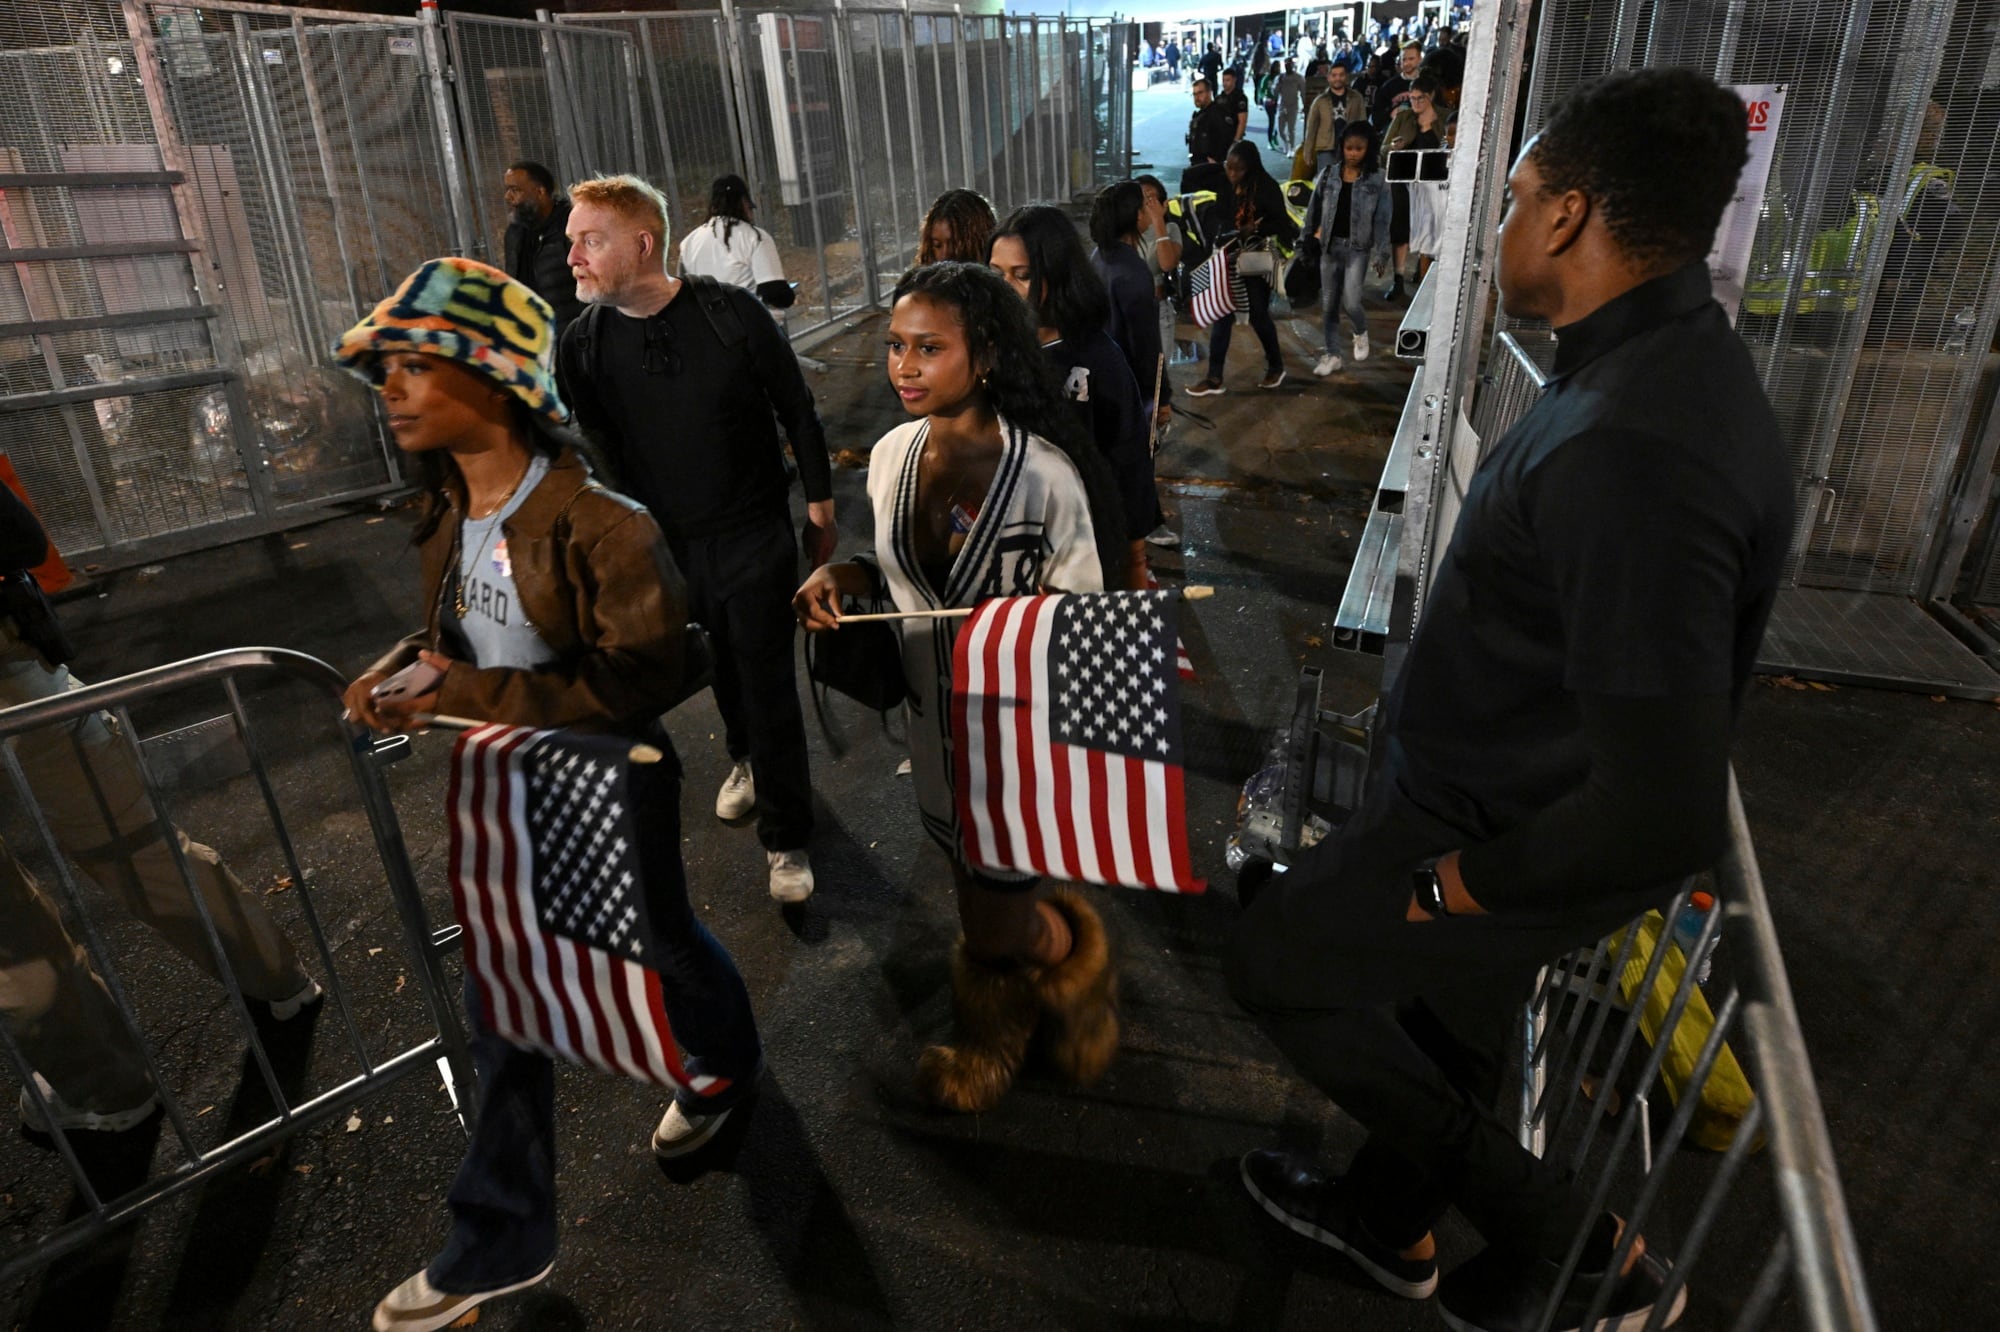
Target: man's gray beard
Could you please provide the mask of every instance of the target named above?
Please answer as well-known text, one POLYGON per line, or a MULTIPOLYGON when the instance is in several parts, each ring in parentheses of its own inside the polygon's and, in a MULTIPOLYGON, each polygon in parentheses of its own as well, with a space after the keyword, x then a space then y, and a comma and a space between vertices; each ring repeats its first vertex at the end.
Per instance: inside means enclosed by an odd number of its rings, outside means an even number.
POLYGON ((536 205, 531 201, 524 201, 512 208, 511 215, 512 220, 526 227, 532 228, 540 222, 541 215, 536 205))

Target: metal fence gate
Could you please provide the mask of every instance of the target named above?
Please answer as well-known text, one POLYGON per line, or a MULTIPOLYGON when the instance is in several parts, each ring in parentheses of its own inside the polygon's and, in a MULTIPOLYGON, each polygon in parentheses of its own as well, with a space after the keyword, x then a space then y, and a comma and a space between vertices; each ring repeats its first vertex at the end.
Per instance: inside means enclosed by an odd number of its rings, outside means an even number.
MULTIPOLYGON (((1549 0, 1541 7, 1525 94, 1529 134, 1570 88, 1613 69, 1657 65, 1698 67, 1725 84, 1783 84, 1788 91, 1737 328, 1758 362, 1798 479, 1798 522, 1783 592, 1764 649, 1766 668, 1984 697, 2000 694, 2000 675, 1962 642, 1967 624, 1946 603, 1960 580, 1973 532, 1988 498, 2000 430, 1972 428, 1991 411, 1995 383, 1990 358, 2000 311, 2000 0, 1774 0, 1753 6, 1721 0, 1594 5, 1585 0, 1549 0)), ((1490 366, 1503 395, 1520 398, 1548 344, 1546 330, 1502 319, 1490 366)), ((1512 421, 1481 403, 1480 438, 1512 421)))
POLYGON ((877 305, 914 255, 921 216, 935 195, 955 185, 979 189, 1003 213, 1025 202, 1064 202, 1129 170, 1133 24, 904 8, 591 14, 527 21, 435 12, 411 18, 219 0, 59 0, 0 12, 0 407, 9 457, 65 556, 112 566, 281 528, 314 507, 400 485, 400 468, 369 392, 328 364, 331 341, 425 258, 453 252, 504 262, 500 176, 513 160, 541 160, 565 183, 599 172, 637 172, 664 189, 677 234, 704 218, 710 181, 731 171, 745 176, 801 294, 788 320, 795 335, 877 305))

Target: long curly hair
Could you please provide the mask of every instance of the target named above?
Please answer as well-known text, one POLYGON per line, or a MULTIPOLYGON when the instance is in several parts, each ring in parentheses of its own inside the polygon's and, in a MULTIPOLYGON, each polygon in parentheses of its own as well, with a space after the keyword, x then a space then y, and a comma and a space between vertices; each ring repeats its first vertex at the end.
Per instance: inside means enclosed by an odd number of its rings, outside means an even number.
POLYGON ((985 198, 972 190, 955 188, 946 191, 935 200, 923 218, 916 263, 921 266, 944 261, 962 261, 984 264, 988 256, 990 238, 997 222, 993 207, 985 198), (946 221, 952 230, 952 254, 938 252, 932 244, 932 230, 935 222, 946 221))
POLYGON ((970 361, 983 369, 986 403, 997 415, 1050 443, 1072 460, 1082 478, 1106 588, 1121 587, 1129 557, 1123 538, 1126 527, 1114 477, 1081 420, 1063 396, 1056 371, 1040 345, 1037 330, 1027 306, 995 271, 982 264, 947 261, 916 267, 905 274, 893 292, 891 307, 907 296, 918 296, 954 308, 965 332, 970 361))

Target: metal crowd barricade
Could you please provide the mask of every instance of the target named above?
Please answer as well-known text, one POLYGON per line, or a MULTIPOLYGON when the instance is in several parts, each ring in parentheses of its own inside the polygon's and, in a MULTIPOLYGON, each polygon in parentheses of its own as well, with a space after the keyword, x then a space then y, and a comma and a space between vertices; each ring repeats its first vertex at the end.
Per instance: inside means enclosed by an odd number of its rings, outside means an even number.
POLYGON ((251 1161, 300 1130, 325 1122, 414 1072, 438 1067, 468 1129, 475 1077, 453 990, 446 982, 442 956, 456 945, 456 927, 432 931, 380 765, 403 756, 406 740, 373 741, 364 730, 334 717, 386 879, 405 953, 433 1029, 429 1036, 385 1058, 372 1055, 355 1016, 355 996, 345 984, 296 841, 284 819, 265 744, 245 704, 245 684, 290 681, 313 687, 335 710, 346 682, 329 664, 305 654, 274 648, 245 648, 189 659, 0 711, 0 759, 54 869, 61 903, 142 1055, 184 1159, 121 1196, 102 1197, 68 1136, 54 1121, 22 1049, 3 1026, 0 1038, 20 1083, 47 1123, 82 1208, 80 1215, 0 1262, 0 1281, 47 1263, 232 1166, 251 1161), (250 1055, 276 1113, 268 1119, 209 1147, 199 1145, 192 1122, 139 1019, 127 979, 122 977, 46 813, 34 796, 13 740, 33 730, 84 720, 98 712, 114 717, 113 740, 136 765, 159 833, 189 894, 236 1020, 247 1035, 250 1055), (324 987, 326 1011, 338 1021, 360 1073, 294 1101, 287 1097, 184 850, 165 796, 166 786, 132 722, 131 708, 200 686, 213 686, 227 701, 227 715, 172 734, 202 733, 192 749, 219 735, 231 735, 242 748, 231 774, 252 777, 311 938, 300 959, 324 987))
MULTIPOLYGON (((1610 1207, 1628 1223, 1608 1272, 1620 1270, 1636 1234, 1672 1262, 1667 1293, 1646 1328, 1658 1328, 1714 1240, 1750 1157, 1768 1139, 1770 1184, 1782 1224, 1770 1237, 1757 1280, 1734 1304, 1736 1330, 1764 1327, 1790 1275, 1804 1324, 1816 1332, 1870 1332, 1877 1326, 1756 856, 1732 773, 1729 791, 1729 846, 1714 874, 1718 901, 1693 947, 1696 958, 1721 941, 1734 981, 1726 986, 1664 1134, 1653 1136, 1649 1102, 1680 1024, 1689 1020, 1700 985, 1694 965, 1686 965, 1672 991, 1655 992, 1672 951, 1669 928, 1688 900, 1693 884, 1685 884, 1669 906, 1629 1005, 1620 996, 1643 937, 1639 921, 1588 948, 1545 967, 1524 1013, 1519 1106, 1521 1143, 1546 1158, 1553 1152, 1589 1187, 1592 1219, 1610 1207), (1731 1035, 1743 1039, 1754 1095, 1719 1161, 1709 1169, 1684 1230, 1672 1222, 1663 1200, 1670 1191, 1685 1202, 1685 1174, 1703 1169, 1680 1150, 1731 1035), (1634 1088, 1614 1131, 1603 1133, 1614 1090, 1623 1082, 1634 1088), (1665 997, 1665 1014, 1647 1037, 1641 1019, 1665 997)), ((1589 1227, 1575 1235, 1541 1327, 1547 1329, 1580 1261, 1589 1227)), ((1594 1289, 1586 1329, 1604 1317, 1614 1284, 1609 1275, 1594 1289)), ((1760 1237, 1724 1234, 1729 1243, 1747 1244, 1760 1237)))

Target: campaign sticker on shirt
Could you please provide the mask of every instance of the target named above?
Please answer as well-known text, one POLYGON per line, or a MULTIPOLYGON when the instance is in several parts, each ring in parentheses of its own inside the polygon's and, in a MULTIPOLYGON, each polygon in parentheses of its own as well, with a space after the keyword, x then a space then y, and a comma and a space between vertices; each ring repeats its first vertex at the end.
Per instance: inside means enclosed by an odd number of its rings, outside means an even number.
POLYGON ((508 553, 506 540, 503 536, 492 549, 492 563, 496 574, 502 577, 511 578, 511 561, 508 553))

